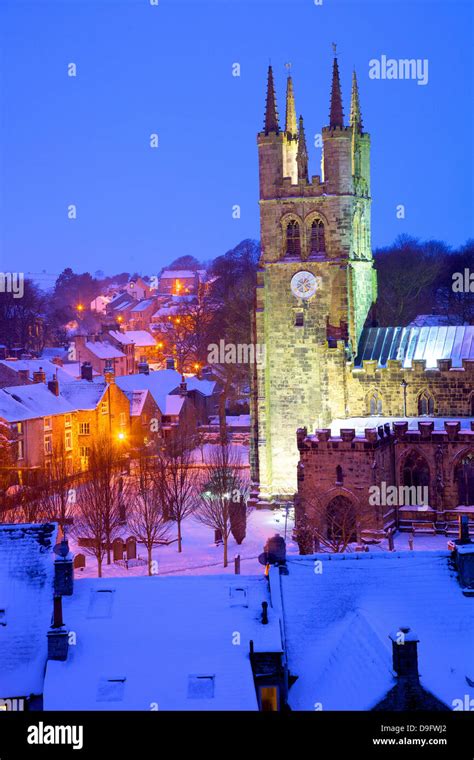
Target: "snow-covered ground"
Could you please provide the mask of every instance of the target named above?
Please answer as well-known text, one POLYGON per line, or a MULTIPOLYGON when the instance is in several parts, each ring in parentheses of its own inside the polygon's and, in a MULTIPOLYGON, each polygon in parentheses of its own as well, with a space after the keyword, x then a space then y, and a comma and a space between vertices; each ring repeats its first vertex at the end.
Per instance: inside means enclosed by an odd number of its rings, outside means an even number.
MULTIPOLYGON (((250 575, 263 574, 263 567, 258 561, 258 557, 262 552, 267 539, 277 533, 285 535, 285 510, 255 510, 247 517, 247 535, 240 547, 231 535, 229 541, 228 555, 229 563, 227 568, 223 568, 223 546, 215 544, 213 530, 199 522, 193 515, 183 522, 183 551, 178 553, 176 542, 155 548, 153 552, 153 558, 158 564, 158 575, 213 574, 234 573, 234 557, 239 553, 241 557, 241 574, 250 575)), ((143 565, 127 568, 120 564, 112 564, 108 566, 104 562, 103 569, 103 577, 114 576, 147 575, 147 566, 143 565)), ((84 570, 75 571, 76 578, 97 576, 97 561, 75 542, 74 538, 69 537, 70 548, 74 553, 83 552, 86 557, 86 566, 84 570)), ((287 550, 292 553, 298 553, 298 546, 291 538, 293 522, 290 512, 287 527, 287 550)), ((142 545, 137 545, 137 555, 146 559, 146 548, 142 545)), ((173 522, 168 541, 174 539, 177 534, 173 522)), ((125 529, 122 536, 126 539, 130 534, 125 529)))
MULTIPOLYGON (((168 545, 155 548, 153 553, 158 575, 200 575, 234 573, 234 557, 239 553, 241 558, 241 575, 260 575, 264 570, 258 559, 268 538, 278 533, 285 536, 285 509, 252 511, 247 520, 247 535, 240 547, 230 536, 228 553, 229 563, 227 568, 223 568, 223 546, 215 544, 213 530, 205 526, 192 516, 183 522, 183 551, 178 554, 176 541, 168 545)), ((438 551, 447 549, 447 537, 438 535, 415 535, 414 551, 438 551)), ((143 564, 127 568, 121 564, 113 563, 109 565, 103 564, 103 577, 118 576, 147 575, 147 566, 143 564)), ((93 556, 87 554, 71 536, 70 545, 74 553, 83 552, 86 557, 86 566, 84 570, 76 571, 76 577, 95 577, 97 573, 97 565, 93 556)), ((288 554, 298 554, 298 545, 292 540, 293 518, 290 510, 286 533, 288 554)), ((396 533, 395 538, 395 551, 409 550, 409 533, 396 533)), ((369 552, 375 554, 388 550, 388 543, 384 540, 379 544, 369 546, 369 552)), ((137 545, 137 553, 140 558, 146 559, 146 551, 144 545, 137 545)), ((176 529, 172 523, 169 540, 176 538, 176 529)), ((125 528, 122 536, 125 540, 130 535, 125 528)))

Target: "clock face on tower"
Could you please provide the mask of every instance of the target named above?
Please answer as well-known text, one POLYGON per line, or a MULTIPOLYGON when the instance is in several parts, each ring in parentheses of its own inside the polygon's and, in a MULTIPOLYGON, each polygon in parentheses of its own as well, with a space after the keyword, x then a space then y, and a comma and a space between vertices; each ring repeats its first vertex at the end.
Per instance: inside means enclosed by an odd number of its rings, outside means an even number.
POLYGON ((295 297, 303 299, 310 299, 315 293, 319 284, 318 279, 311 272, 305 271, 299 271, 291 278, 291 291, 295 297))

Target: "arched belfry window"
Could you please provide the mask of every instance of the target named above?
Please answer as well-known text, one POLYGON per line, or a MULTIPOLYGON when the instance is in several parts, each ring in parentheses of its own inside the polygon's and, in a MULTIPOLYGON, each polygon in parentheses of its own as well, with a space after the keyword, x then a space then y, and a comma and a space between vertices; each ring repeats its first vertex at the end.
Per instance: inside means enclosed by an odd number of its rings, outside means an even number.
POLYGON ((301 256, 301 250, 300 227, 297 221, 292 220, 288 222, 286 229, 286 254, 292 256, 301 256))
POLYGON ((310 253, 312 254, 325 253, 326 251, 325 233, 324 224, 321 220, 314 220, 311 225, 310 248, 310 253))
POLYGON ((418 415, 430 415, 434 414, 434 400, 430 393, 425 391, 418 397, 418 415))
POLYGON ((455 480, 457 484, 458 494, 458 504, 465 506, 474 506, 474 452, 469 452, 463 456, 457 465, 455 471, 455 480))
POLYGON ((382 403, 382 399, 378 391, 373 391, 370 395, 368 401, 368 413, 373 416, 374 415, 381 415, 383 407, 382 403))

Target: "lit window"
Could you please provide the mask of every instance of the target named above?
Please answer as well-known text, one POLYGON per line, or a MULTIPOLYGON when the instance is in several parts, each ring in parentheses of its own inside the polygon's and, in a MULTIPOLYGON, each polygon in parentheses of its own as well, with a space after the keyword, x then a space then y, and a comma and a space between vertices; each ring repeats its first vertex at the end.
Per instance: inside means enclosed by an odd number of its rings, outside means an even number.
POLYGON ((50 435, 45 435, 44 440, 44 451, 45 455, 51 455, 52 453, 52 436, 50 435))
POLYGON ((278 711, 278 689, 275 685, 271 687, 260 687, 260 695, 261 711, 278 711))
POLYGON ((108 413, 108 402, 106 401, 102 401, 101 404, 101 413, 105 415, 106 414, 108 413))
POLYGON ((22 422, 18 422, 17 424, 16 422, 16 431, 18 435, 22 435, 23 433, 23 424, 22 422))
POLYGON ((44 430, 51 430, 52 428, 52 421, 51 417, 45 417, 44 420, 44 430))
POLYGON ((89 435, 90 433, 90 423, 88 422, 84 422, 79 424, 79 434, 82 435, 89 435))

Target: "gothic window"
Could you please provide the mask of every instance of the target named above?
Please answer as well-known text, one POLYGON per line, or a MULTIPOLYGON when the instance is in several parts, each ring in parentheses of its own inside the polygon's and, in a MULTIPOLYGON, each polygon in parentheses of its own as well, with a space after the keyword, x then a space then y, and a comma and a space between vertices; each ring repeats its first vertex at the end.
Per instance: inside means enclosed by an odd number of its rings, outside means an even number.
POLYGON ((351 542, 356 541, 356 512, 354 506, 350 500, 343 496, 336 496, 328 505, 326 513, 327 525, 327 536, 328 540, 342 545, 346 545, 351 542))
POLYGON ((343 472, 342 468, 339 464, 336 468, 336 482, 339 486, 343 484, 343 472))
POLYGON ((295 256, 301 256, 301 250, 300 227, 297 221, 293 220, 288 223, 286 230, 286 255, 295 256))
POLYGON ((428 464, 425 458, 420 454, 413 450, 407 457, 403 466, 402 479, 403 477, 403 485, 409 487, 428 487, 430 482, 430 472, 428 464))
POLYGON ((325 236, 324 223, 319 220, 314 220, 311 226, 310 251, 311 254, 326 253, 325 236))
POLYGON ((425 391, 419 396, 418 403, 418 415, 430 415, 434 414, 434 400, 430 393, 425 391))
POLYGON ((378 391, 374 391, 369 398, 368 411, 371 416, 378 415, 382 415, 382 400, 378 391))
POLYGON ((468 452, 459 462, 455 470, 455 480, 457 484, 458 494, 458 504, 465 506, 474 506, 474 452, 468 452))

